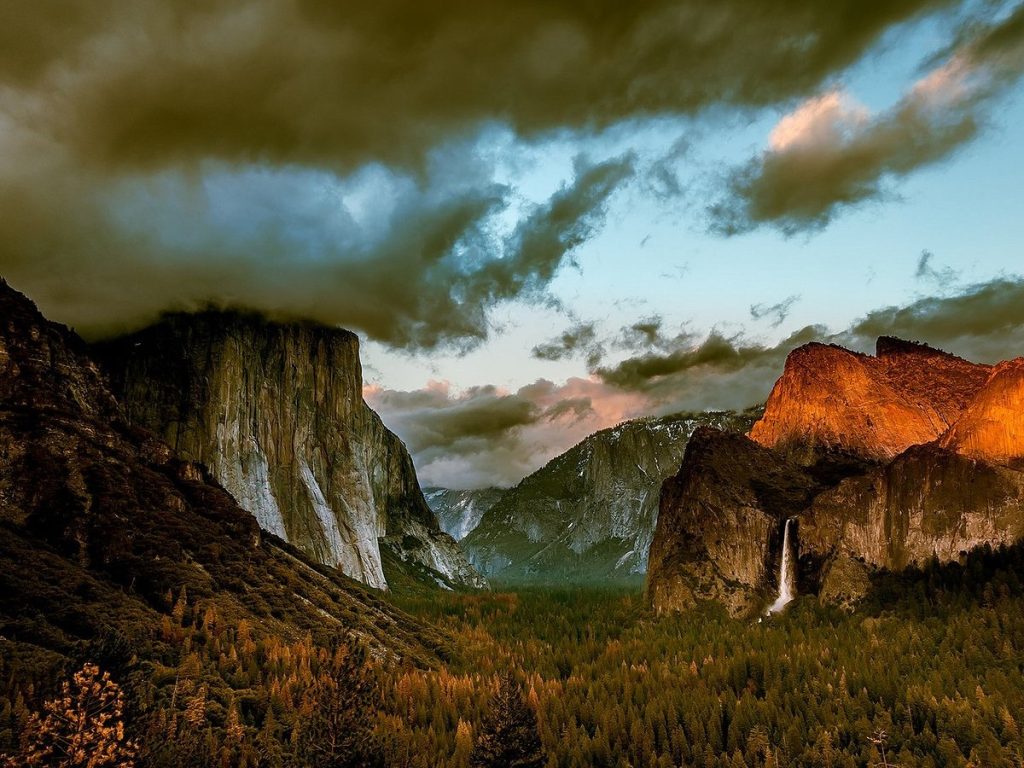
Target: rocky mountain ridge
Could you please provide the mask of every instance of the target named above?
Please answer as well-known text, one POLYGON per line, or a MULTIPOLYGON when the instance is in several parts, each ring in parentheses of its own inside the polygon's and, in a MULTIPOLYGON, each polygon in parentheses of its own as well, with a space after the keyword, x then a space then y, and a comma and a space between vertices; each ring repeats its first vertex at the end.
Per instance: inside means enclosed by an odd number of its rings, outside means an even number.
POLYGON ((244 313, 211 311, 196 314, 172 313, 150 328, 93 347, 123 404, 128 421, 159 434, 179 455, 205 464, 230 493, 257 518, 262 528, 297 546, 310 557, 371 586, 387 589, 381 546, 391 548, 399 559, 432 569, 440 583, 450 587, 485 585, 451 537, 441 531, 419 488, 413 463, 404 445, 363 401, 358 338, 348 331, 299 322, 280 323, 244 313))
POLYGON ((187 594, 190 601, 213 607, 226 622, 246 621, 254 630, 296 640, 310 633, 325 640, 339 633, 366 640, 381 654, 427 659, 434 653, 423 644, 431 634, 357 583, 314 562, 272 534, 263 533, 253 516, 241 508, 201 464, 180 460, 159 437, 130 425, 82 340, 65 327, 47 321, 29 300, 0 281, 0 533, 0 659, 36 657, 47 665, 80 655, 85 644, 112 634, 125 635, 137 648, 150 649, 162 621, 172 609, 167 595, 187 594))
POLYGON ((749 613, 773 597, 783 531, 787 519, 796 520, 800 588, 839 602, 853 601, 866 590, 871 574, 879 569, 900 570, 936 558, 942 562, 955 561, 977 546, 1010 544, 1024 537, 1024 425, 1019 414, 1024 406, 1024 365, 1020 359, 991 366, 974 364, 926 346, 882 337, 875 358, 815 343, 793 351, 768 401, 764 415, 747 437, 707 431, 690 445, 679 472, 662 489, 659 523, 652 550, 647 592, 658 610, 681 609, 707 598, 721 601, 735 614, 749 613), (730 548, 741 551, 738 560, 725 555, 730 548))
POLYGON ((766 405, 765 415, 752 429, 749 437, 762 445, 811 457, 815 450, 847 452, 866 459, 888 460, 908 448, 937 439, 954 423, 987 380, 991 367, 970 362, 927 346, 882 336, 878 341, 875 356, 863 355, 838 346, 813 343, 798 348, 789 355, 783 374, 774 387, 766 405))
POLYGON ((639 578, 646 570, 648 553, 658 511, 658 496, 661 483, 678 465, 691 433, 705 424, 745 431, 761 412, 753 410, 744 413, 720 412, 675 414, 662 417, 637 419, 594 433, 502 494, 462 543, 473 564, 486 575, 513 581, 582 581, 639 578))

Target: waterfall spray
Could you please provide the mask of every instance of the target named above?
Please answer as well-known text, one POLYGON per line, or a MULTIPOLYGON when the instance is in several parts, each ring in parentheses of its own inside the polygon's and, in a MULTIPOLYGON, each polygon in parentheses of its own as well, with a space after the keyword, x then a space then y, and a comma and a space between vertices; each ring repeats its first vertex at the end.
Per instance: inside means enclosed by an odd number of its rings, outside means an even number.
POLYGON ((794 599, 796 593, 794 560, 792 556, 791 529, 794 522, 794 518, 788 518, 785 524, 778 583, 778 597, 768 610, 769 614, 780 612, 786 605, 794 599))

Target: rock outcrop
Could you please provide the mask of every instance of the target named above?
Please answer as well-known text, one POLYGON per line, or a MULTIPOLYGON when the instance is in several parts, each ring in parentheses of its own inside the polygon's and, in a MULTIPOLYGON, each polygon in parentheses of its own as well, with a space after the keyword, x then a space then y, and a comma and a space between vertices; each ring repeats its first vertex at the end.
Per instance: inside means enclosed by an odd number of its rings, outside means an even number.
POLYGON ((479 524, 462 542, 472 562, 485 574, 512 581, 578 581, 637 578, 646 571, 648 554, 658 515, 660 485, 678 466, 691 434, 700 427, 710 425, 746 430, 760 413, 759 409, 743 412, 684 413, 629 421, 590 436, 511 488, 485 513, 479 524))
POLYGON ((428 504, 437 517, 441 528, 459 542, 476 528, 483 516, 497 501, 505 490, 494 487, 478 489, 454 489, 429 487, 424 489, 424 494, 428 504))
POLYGON ((994 367, 984 385, 940 441, 941 445, 959 454, 990 463, 1021 467, 1021 458, 1024 454, 1024 357, 1000 363, 994 367))
POLYGON ((881 337, 874 358, 836 346, 813 343, 798 348, 789 355, 783 375, 776 384, 766 404, 765 415, 751 430, 750 438, 765 446, 796 454, 807 462, 819 452, 844 452, 876 460, 889 460, 909 447, 933 441, 951 427, 988 378, 990 366, 977 365, 923 345, 881 337))
POLYGON ((662 610, 680 609, 703 599, 721 600, 736 615, 766 604, 774 588, 770 578, 778 558, 780 532, 788 518, 796 518, 800 592, 817 591, 822 598, 850 605, 867 587, 872 571, 905 569, 936 558, 943 563, 959 559, 976 546, 1010 544, 1024 537, 1024 360, 1019 359, 992 366, 975 364, 919 344, 882 337, 873 358, 832 346, 812 343, 793 351, 749 440, 736 435, 707 432, 686 456, 679 474, 664 485, 659 526, 652 549, 648 588, 653 605, 662 610))
POLYGON ((201 464, 180 460, 168 445, 150 432, 131 426, 83 343, 73 332, 44 318, 29 300, 0 281, 0 632, 8 650, 62 654, 79 659, 87 643, 115 631, 150 649, 172 606, 166 595, 187 592, 189 599, 214 608, 225 622, 247 621, 254 630, 297 640, 310 633, 324 641, 340 632, 368 641, 380 652, 423 659, 433 654, 416 635, 430 633, 342 574, 315 563, 276 537, 263 535, 255 518, 235 501, 201 464))
POLYGON ((441 531, 419 488, 413 463, 403 444, 363 401, 358 337, 347 331, 304 323, 275 323, 254 315, 212 311, 196 314, 172 314, 150 328, 94 347, 131 422, 159 434, 178 454, 204 464, 244 508, 252 512, 262 528, 291 543, 317 561, 335 567, 351 577, 378 588, 387 588, 380 547, 389 545, 401 558, 431 568, 447 586, 480 586, 484 584, 450 536, 441 531))
POLYGON ((746 614, 768 600, 775 583, 785 522, 808 505, 819 485, 804 469, 739 433, 703 428, 692 435, 678 473, 663 484, 660 499, 660 513, 650 552, 648 594, 658 611, 679 610, 691 607, 701 600, 714 600, 723 604, 734 615, 746 614))

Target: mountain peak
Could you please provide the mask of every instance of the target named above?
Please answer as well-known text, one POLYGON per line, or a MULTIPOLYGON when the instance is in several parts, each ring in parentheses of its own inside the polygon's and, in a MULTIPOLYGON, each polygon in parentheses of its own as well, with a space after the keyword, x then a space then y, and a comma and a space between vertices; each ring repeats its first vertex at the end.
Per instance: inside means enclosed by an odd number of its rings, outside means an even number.
POLYGON ((922 344, 884 336, 878 339, 875 356, 864 355, 836 345, 813 343, 795 349, 786 360, 785 370, 769 397, 764 417, 751 429, 751 438, 765 446, 782 448, 810 462, 820 450, 845 452, 876 460, 890 459, 913 445, 933 441, 950 428, 988 378, 991 367, 972 363, 922 344))
POLYGON ((131 422, 161 434, 179 454, 207 465, 218 479, 259 522, 262 528, 295 545, 313 559, 374 587, 387 588, 384 546, 398 555, 398 560, 429 567, 452 585, 484 586, 452 539, 441 531, 419 488, 412 460, 399 438, 389 431, 364 401, 357 335, 348 331, 307 322, 279 322, 254 313, 210 310, 194 314, 173 313, 147 329, 96 346, 131 422))

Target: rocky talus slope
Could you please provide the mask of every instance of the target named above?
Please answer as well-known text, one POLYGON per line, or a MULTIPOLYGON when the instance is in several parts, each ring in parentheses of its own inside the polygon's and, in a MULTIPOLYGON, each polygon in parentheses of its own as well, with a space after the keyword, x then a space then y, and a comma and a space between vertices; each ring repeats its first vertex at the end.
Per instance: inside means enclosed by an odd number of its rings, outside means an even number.
POLYGON ((444 586, 481 586, 485 585, 452 538, 441 531, 419 488, 413 463, 404 445, 363 401, 358 339, 351 332, 303 323, 275 323, 254 315, 213 311, 196 314, 174 314, 137 333, 98 345, 93 349, 107 371, 130 423, 159 434, 179 455, 205 464, 230 493, 255 516, 262 528, 291 543, 318 562, 336 567, 351 577, 377 588, 387 588, 380 547, 390 547, 401 559, 429 568, 444 586))
POLYGON ((691 434, 700 427, 710 425, 737 430, 747 430, 760 413, 759 409, 746 412, 681 413, 663 417, 632 420, 593 434, 504 493, 462 543, 473 563, 485 574, 512 581, 579 581, 639 578, 644 574, 657 516, 660 485, 678 466, 691 434))
POLYGON ((81 340, 65 327, 47 321, 29 300, 0 281, 0 660, 38 658, 43 665, 60 664, 62 658, 80 658, 87 644, 115 632, 128 637, 136 649, 149 649, 172 604, 166 596, 186 593, 192 603, 212 606, 226 622, 247 621, 254 630, 297 640, 309 633, 325 641, 338 632, 365 639, 382 653, 424 659, 434 655, 424 644, 432 634, 391 607, 361 585, 315 562, 273 535, 263 533, 252 514, 241 508, 201 464, 180 460, 169 445, 148 431, 131 426, 81 340))
POLYGON ((926 346, 883 337, 874 358, 815 343, 793 351, 768 401, 764 415, 747 437, 717 433, 702 434, 702 450, 688 451, 679 473, 662 488, 660 521, 652 549, 648 588, 653 605, 660 610, 682 609, 702 599, 718 599, 737 615, 764 605, 774 595, 782 531, 788 518, 796 519, 800 590, 841 602, 854 601, 867 587, 871 574, 879 569, 900 570, 936 558, 942 562, 955 561, 977 546, 1010 544, 1024 537, 1024 417, 1024 361, 1014 360, 991 366, 974 364, 926 346), (723 554, 727 549, 742 553, 731 558, 723 554))

